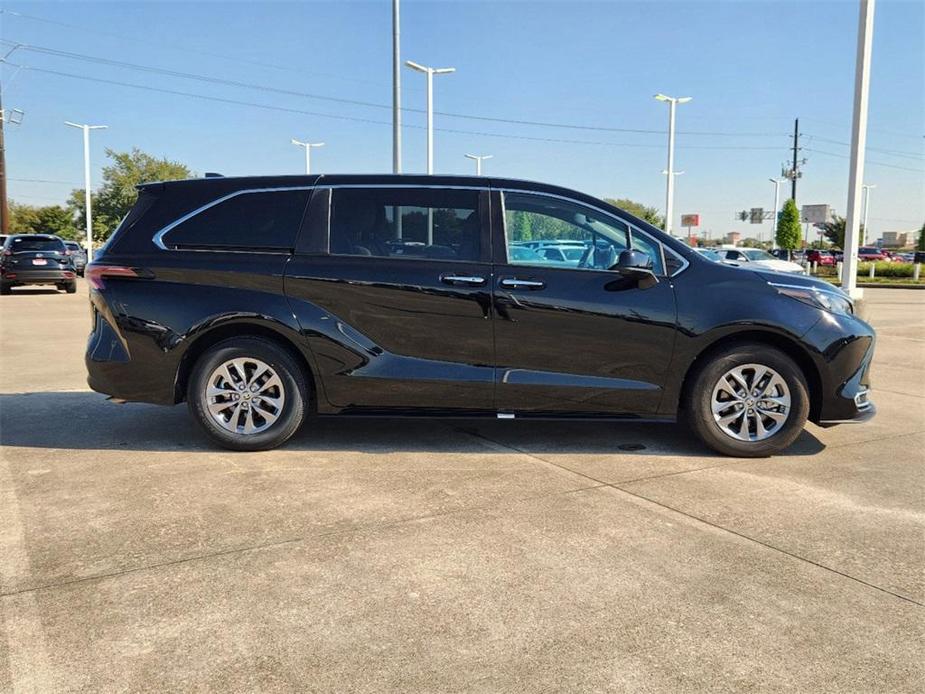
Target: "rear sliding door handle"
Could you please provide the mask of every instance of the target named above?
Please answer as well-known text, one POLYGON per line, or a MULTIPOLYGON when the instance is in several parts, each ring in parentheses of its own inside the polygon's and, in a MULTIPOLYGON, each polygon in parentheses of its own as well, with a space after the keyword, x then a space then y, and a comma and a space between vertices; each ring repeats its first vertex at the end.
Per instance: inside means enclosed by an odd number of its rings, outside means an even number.
POLYGON ((440 276, 440 281, 446 284, 452 285, 477 286, 481 286, 485 284, 485 278, 478 276, 445 274, 440 276))
POLYGON ((521 279, 515 278, 508 278, 500 280, 500 287, 508 289, 518 289, 537 290, 545 288, 545 282, 536 280, 521 279))

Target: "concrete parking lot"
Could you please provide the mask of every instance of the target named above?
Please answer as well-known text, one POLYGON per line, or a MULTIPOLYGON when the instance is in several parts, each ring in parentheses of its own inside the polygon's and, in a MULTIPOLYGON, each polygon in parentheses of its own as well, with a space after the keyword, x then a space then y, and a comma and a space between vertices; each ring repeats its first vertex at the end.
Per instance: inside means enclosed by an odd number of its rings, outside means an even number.
POLYGON ((822 430, 811 425, 786 455, 758 461, 716 457, 674 426, 561 423, 377 420, 312 422, 283 449, 251 455, 210 448, 181 408, 113 404, 86 388, 82 356, 90 317, 83 283, 75 296, 24 289, 0 300, 0 441, 0 691, 654 691, 921 692, 925 665, 925 292, 885 289, 865 293, 879 337, 873 389, 880 414, 871 424, 822 430))

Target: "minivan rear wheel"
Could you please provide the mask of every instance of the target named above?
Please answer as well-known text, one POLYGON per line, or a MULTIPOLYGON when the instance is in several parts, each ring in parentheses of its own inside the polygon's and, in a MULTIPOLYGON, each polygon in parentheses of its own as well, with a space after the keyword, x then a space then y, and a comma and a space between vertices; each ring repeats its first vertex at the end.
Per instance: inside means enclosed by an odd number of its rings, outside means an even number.
POLYGON ((741 344, 729 347, 710 356, 696 373, 688 389, 684 409, 688 423, 694 432, 710 448, 726 455, 741 457, 765 457, 778 452, 793 443, 804 427, 809 411, 809 394, 806 380, 801 370, 791 358, 777 348, 756 344, 741 344))
POLYGON ((289 352, 268 340, 255 337, 240 337, 222 341, 205 352, 194 365, 188 384, 187 399, 191 413, 208 437, 225 448, 249 451, 264 450, 276 447, 288 440, 298 429, 304 420, 307 398, 306 378, 299 365, 289 352))

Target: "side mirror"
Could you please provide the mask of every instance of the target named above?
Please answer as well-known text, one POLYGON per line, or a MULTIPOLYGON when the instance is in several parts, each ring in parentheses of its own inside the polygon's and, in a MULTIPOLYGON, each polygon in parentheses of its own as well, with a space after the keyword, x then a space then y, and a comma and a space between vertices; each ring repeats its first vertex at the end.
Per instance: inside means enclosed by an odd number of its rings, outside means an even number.
POLYGON ((633 279, 648 286, 659 283, 653 269, 653 262, 649 255, 641 251, 635 250, 625 250, 620 253, 617 263, 611 268, 625 277, 633 279))

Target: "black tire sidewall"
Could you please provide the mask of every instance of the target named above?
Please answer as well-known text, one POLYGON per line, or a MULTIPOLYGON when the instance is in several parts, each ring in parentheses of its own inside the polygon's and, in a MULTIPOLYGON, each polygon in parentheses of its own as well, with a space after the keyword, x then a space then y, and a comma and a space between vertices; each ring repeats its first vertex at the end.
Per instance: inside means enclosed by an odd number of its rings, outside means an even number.
POLYGON ((265 450, 279 446, 291 437, 299 428, 304 420, 307 398, 307 387, 305 377, 300 366, 289 352, 266 339, 248 337, 229 339, 213 346, 199 358, 193 368, 187 387, 187 401, 191 414, 209 438, 221 446, 232 450, 249 451, 265 450), (273 368, 282 381, 286 396, 281 417, 269 428, 263 432, 247 435, 233 433, 226 430, 213 420, 207 408, 205 386, 209 375, 220 365, 228 360, 243 357, 259 359, 273 368))
POLYGON ((743 344, 728 348, 708 358, 697 374, 688 393, 685 412, 689 425, 696 435, 710 448, 726 455, 741 457, 765 457, 776 453, 792 444, 804 428, 809 412, 810 401, 808 388, 804 374, 796 363, 779 349, 762 345, 743 344), (772 368, 780 374, 787 384, 791 399, 790 416, 780 431, 766 440, 752 442, 736 440, 721 430, 712 415, 712 395, 715 385, 726 372, 738 366, 751 363, 761 364, 772 368))

